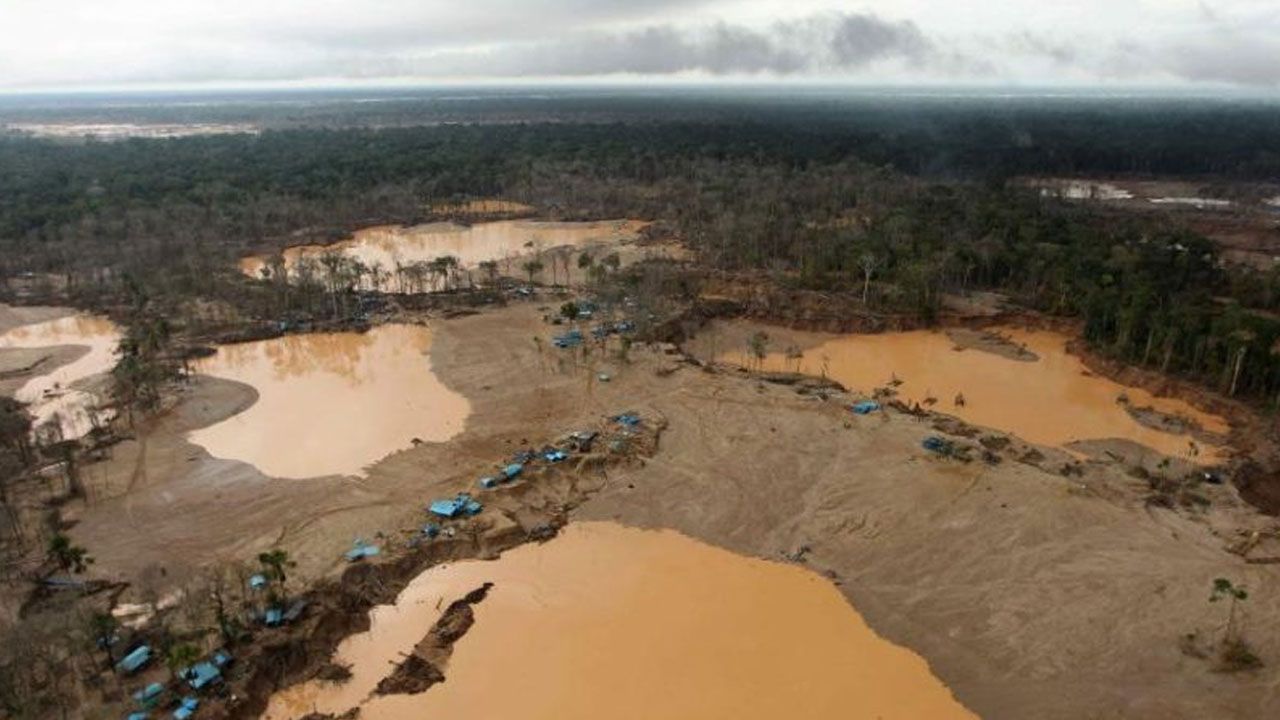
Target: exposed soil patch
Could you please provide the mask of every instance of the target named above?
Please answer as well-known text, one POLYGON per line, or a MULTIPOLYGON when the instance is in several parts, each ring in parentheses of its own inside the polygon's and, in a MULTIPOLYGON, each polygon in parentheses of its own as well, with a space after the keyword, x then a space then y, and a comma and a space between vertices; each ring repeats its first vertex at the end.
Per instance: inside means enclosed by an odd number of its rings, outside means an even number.
POLYGON ((1036 362, 1040 357, 1024 345, 1015 341, 1009 335, 996 331, 965 328, 953 328, 946 331, 958 350, 974 350, 991 353, 1009 359, 1022 362, 1036 362))
POLYGON ((1215 444, 1222 444, 1226 443, 1226 438, 1218 434, 1208 432, 1197 421, 1184 415, 1168 413, 1160 411, 1151 406, 1136 406, 1128 402, 1122 402, 1127 412, 1136 421, 1144 426, 1164 432, 1176 435, 1187 435, 1202 443, 1215 444))
POLYGON ((374 691, 377 695, 400 694, 418 694, 445 680, 443 672, 453 651, 454 644, 463 637, 476 621, 472 607, 485 599, 493 584, 487 583, 448 606, 424 639, 405 660, 398 664, 392 674, 380 681, 374 691))

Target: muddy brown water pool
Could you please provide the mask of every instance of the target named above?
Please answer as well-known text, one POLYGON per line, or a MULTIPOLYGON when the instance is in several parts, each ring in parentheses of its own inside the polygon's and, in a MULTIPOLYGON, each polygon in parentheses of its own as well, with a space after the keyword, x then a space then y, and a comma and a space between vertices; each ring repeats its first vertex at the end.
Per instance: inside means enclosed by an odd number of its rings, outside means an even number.
MULTIPOLYGON (((1066 351, 1067 337, 1054 332, 1001 328, 999 332, 1039 357, 1033 361, 1022 361, 974 349, 957 351, 955 344, 945 333, 924 331, 835 337, 804 351, 800 357, 788 357, 775 343, 762 364, 767 370, 803 372, 831 377, 851 389, 867 393, 898 379, 898 397, 909 404, 936 397, 936 409, 971 423, 1004 431, 1036 444, 1061 447, 1079 439, 1127 439, 1168 455, 1206 462, 1219 459, 1224 449, 1197 442, 1193 451, 1190 436, 1165 432, 1139 424, 1117 400, 1124 394, 1135 408, 1149 406, 1160 412, 1191 419, 1211 433, 1223 435, 1230 430, 1223 418, 1200 411, 1182 400, 1164 398, 1090 374, 1079 358, 1066 351), (963 394, 964 406, 956 405, 956 396, 963 394)), ((745 346, 716 353, 721 361, 748 367, 757 361, 745 346)))
POLYGON ((338 714, 359 706, 362 720, 519 717, 534 720, 590 718, 769 718, 973 718, 919 656, 874 634, 831 582, 804 568, 736 555, 670 531, 641 530, 610 523, 574 523, 548 543, 523 545, 492 561, 469 561, 434 567, 413 580, 393 605, 374 609, 370 631, 347 638, 334 660, 351 665, 353 676, 343 683, 308 682, 277 693, 263 718, 287 720, 313 712, 338 714), (423 638, 448 604, 487 582, 494 584, 486 599, 474 607, 475 625, 456 643, 442 682, 417 695, 370 695, 376 685, 423 638))
POLYGON ((270 340, 220 347, 215 355, 196 362, 196 372, 252 385, 260 397, 244 411, 190 435, 191 441, 207 449, 213 456, 250 462, 267 475, 283 478, 304 478, 336 474, 361 475, 368 465, 419 440, 430 443, 447 440, 461 431, 471 408, 466 398, 444 386, 432 371, 430 356, 433 335, 428 328, 414 325, 383 325, 364 333, 331 333, 287 336, 270 340))
POLYGON ((116 360, 116 350, 121 336, 119 328, 107 318, 75 313, 67 317, 16 327, 0 335, 0 349, 38 349, 71 346, 87 348, 87 352, 72 362, 34 376, 15 392, 15 399, 28 404, 36 426, 56 421, 64 439, 81 438, 96 425, 108 419, 108 412, 99 408, 105 399, 99 389, 86 386, 86 382, 111 370, 116 360))
MULTIPOLYGON (((409 227, 381 226, 357 231, 350 239, 329 245, 304 245, 286 249, 283 254, 285 266, 291 274, 297 274, 304 259, 317 260, 327 253, 336 252, 358 260, 369 267, 377 266, 387 275, 382 289, 394 292, 431 290, 440 278, 417 278, 396 272, 397 268, 446 256, 456 257, 462 268, 475 268, 483 261, 499 261, 503 274, 523 277, 522 261, 555 248, 569 247, 573 248, 596 244, 612 246, 637 238, 645 222, 630 220, 581 222, 549 222, 517 220, 479 223, 467 226, 444 222, 409 227)), ((253 277, 261 277, 270 260, 267 256, 257 255, 241 259, 241 271, 253 277)), ((546 279, 553 279, 552 258, 543 256, 546 279)))

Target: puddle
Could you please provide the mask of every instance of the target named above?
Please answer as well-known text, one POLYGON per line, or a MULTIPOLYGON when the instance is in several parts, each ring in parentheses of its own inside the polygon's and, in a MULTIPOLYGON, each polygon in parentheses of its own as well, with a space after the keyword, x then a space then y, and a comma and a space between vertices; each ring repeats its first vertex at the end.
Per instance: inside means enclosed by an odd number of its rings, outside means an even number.
POLYGON ((921 657, 876 635, 829 581, 804 568, 735 555, 671 531, 640 530, 609 523, 571 524, 552 542, 520 546, 492 562, 472 561, 432 568, 415 579, 393 605, 374 609, 371 630, 345 640, 335 660, 352 665, 353 677, 340 685, 313 681, 276 694, 263 718, 286 720, 314 712, 339 714, 359 705, 361 720, 428 720, 432 718, 526 718, 530 720, 688 718, 737 720, 791 718, 976 718, 955 700, 921 657), (474 606, 475 624, 455 645, 443 682, 418 695, 368 696, 378 682, 425 635, 446 605, 486 582, 495 583, 486 600, 474 606))
POLYGON ((74 361, 31 379, 15 392, 16 399, 29 405, 28 410, 38 426, 57 419, 64 439, 77 439, 88 433, 96 424, 109 420, 109 413, 97 408, 105 399, 94 388, 85 387, 85 380, 110 372, 116 361, 115 352, 121 336, 118 327, 107 318, 79 314, 59 319, 16 327, 0 335, 0 348, 51 348, 57 346, 79 346, 88 348, 88 352, 74 361))
MULTIPOLYGON (((1171 456, 1187 458, 1191 453, 1188 436, 1163 432, 1137 423, 1116 399, 1124 393, 1135 407, 1151 406, 1160 412, 1189 417, 1213 434, 1225 434, 1230 429, 1222 418, 1202 412, 1180 400, 1154 397, 1147 392, 1090 375, 1080 359, 1066 352, 1066 337, 1056 333, 1002 328, 998 330, 1040 357, 1036 362, 1024 362, 977 350, 954 351, 954 342, 943 333, 925 331, 840 337, 808 350, 797 361, 780 352, 770 353, 763 366, 770 370, 790 370, 831 377, 851 389, 867 393, 897 377, 899 398, 909 404, 936 397, 936 409, 975 424, 1003 430, 1035 444, 1060 447, 1075 440, 1125 438, 1171 456), (964 407, 955 406, 956 394, 964 395, 964 407)), ((740 365, 755 364, 745 347, 720 354, 720 360, 740 365)), ((1217 449, 1200 444, 1198 461, 1217 460, 1217 449)))
POLYGON ((196 372, 249 384, 259 392, 259 400, 242 413, 191 434, 191 441, 206 448, 213 456, 250 462, 267 475, 284 478, 304 478, 334 474, 361 475, 366 466, 396 451, 410 447, 414 438, 427 442, 445 441, 461 431, 471 406, 463 396, 445 387, 432 372, 429 354, 433 336, 426 327, 410 325, 384 325, 366 332, 293 335, 271 340, 219 347, 217 354, 196 363, 196 372))
MULTIPOLYGON (((577 255, 559 252, 559 248, 578 248, 589 245, 615 246, 636 238, 646 223, 641 221, 545 222, 516 220, 473 224, 469 226, 439 223, 409 227, 384 226, 357 231, 351 239, 330 245, 308 245, 289 248, 282 253, 287 270, 294 278, 304 268, 303 259, 315 261, 310 271, 323 281, 325 269, 318 262, 326 253, 335 252, 358 260, 366 266, 379 268, 381 277, 377 282, 366 276, 361 283, 366 287, 391 292, 424 292, 443 288, 447 281, 443 276, 430 272, 423 264, 444 256, 456 257, 462 270, 472 270, 476 283, 485 280, 476 270, 482 261, 498 261, 501 274, 516 277, 525 277, 524 262, 537 256, 545 267, 538 278, 546 282, 562 282, 576 267, 577 255)), ((269 269, 267 256, 251 256, 240 260, 241 271, 253 277, 263 277, 263 269, 269 269)))

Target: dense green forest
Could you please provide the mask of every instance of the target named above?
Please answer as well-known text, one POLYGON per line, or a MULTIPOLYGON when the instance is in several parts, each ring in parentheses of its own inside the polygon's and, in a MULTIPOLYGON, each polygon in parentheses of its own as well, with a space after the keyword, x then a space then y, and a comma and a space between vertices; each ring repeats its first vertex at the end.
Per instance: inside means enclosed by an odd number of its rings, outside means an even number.
MULTIPOLYGON (((666 221, 712 268, 770 272, 780 283, 865 294, 870 311, 937 314, 944 292, 999 290, 1031 308, 1085 319, 1086 336, 1097 348, 1124 360, 1193 377, 1233 394, 1280 403, 1280 273, 1224 267, 1211 243, 1162 218, 1130 216, 1047 200, 1006 181, 1021 173, 1157 173, 1213 180, 1280 176, 1280 112, 1264 104, 1097 101, 1071 103, 867 102, 749 103, 744 99, 685 100, 675 121, 658 122, 637 108, 644 98, 579 98, 568 117, 594 120, 412 126, 412 107, 379 107, 361 121, 388 127, 353 127, 352 117, 302 115, 295 129, 269 129, 259 134, 113 142, 53 142, 11 136, 0 141, 0 274, 49 273, 65 278, 73 295, 88 304, 120 292, 222 300, 254 313, 263 290, 236 273, 233 260, 250 248, 276 247, 303 239, 334 238, 364 224, 418 221, 432 203, 467 197, 499 196, 526 201, 558 217, 636 217, 666 221)), ((545 115, 554 109, 525 103, 526 115, 545 115)), ((285 125, 277 109, 266 127, 285 125)), ((502 96, 487 104, 518 103, 502 96)))

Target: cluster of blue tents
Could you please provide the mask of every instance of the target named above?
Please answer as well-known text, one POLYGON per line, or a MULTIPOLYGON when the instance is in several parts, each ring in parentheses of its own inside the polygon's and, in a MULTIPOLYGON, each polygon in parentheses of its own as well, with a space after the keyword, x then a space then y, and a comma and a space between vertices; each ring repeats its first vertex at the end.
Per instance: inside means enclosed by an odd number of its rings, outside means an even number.
MULTIPOLYGON (((224 669, 233 661, 232 656, 223 649, 212 654, 209 658, 178 672, 177 676, 195 691, 201 691, 221 681, 224 669)), ((148 720, 150 713, 160 702, 166 690, 165 685, 159 682, 153 682, 132 694, 133 700, 140 709, 127 715, 126 720, 148 720)), ((194 715, 200 704, 199 698, 192 696, 184 696, 172 714, 173 720, 187 720, 194 715)), ((134 657, 129 666, 139 667, 137 658, 145 656, 150 657, 150 647, 143 645, 131 652, 127 658, 134 657)))
POLYGON ((474 499, 467 493, 461 493, 452 498, 434 500, 429 507, 429 511, 434 515, 447 519, 472 516, 482 511, 483 505, 474 499))
POLYGON ((524 465, 527 460, 522 453, 515 461, 507 465, 495 475, 481 478, 479 483, 482 488, 491 489, 500 485, 513 481, 523 473, 524 465))

